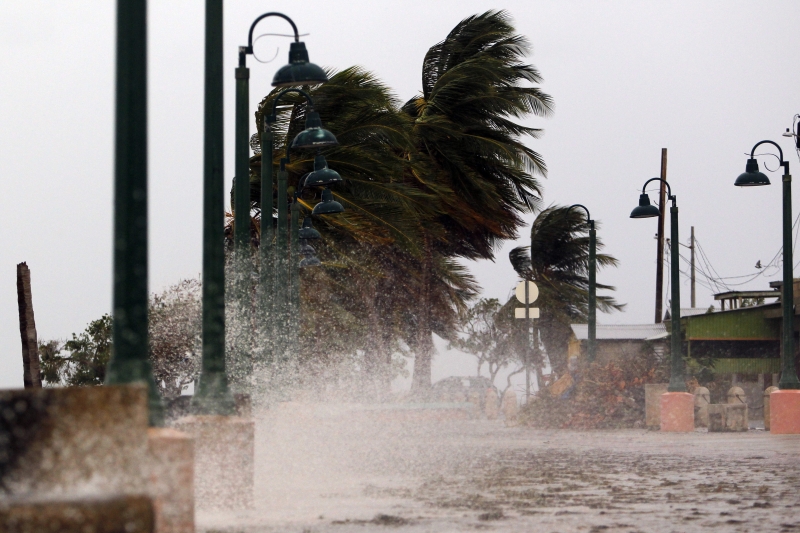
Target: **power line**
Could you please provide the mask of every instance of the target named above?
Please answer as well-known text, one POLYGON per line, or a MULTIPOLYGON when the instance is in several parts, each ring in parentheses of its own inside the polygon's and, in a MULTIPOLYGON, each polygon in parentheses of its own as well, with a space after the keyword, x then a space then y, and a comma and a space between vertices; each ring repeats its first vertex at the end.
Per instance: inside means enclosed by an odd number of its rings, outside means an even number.
MULTIPOLYGON (((699 240, 695 237, 695 244, 698 250, 698 256, 705 265, 705 271, 701 268, 699 269, 703 274, 715 287, 731 291, 731 287, 740 286, 751 282, 760 276, 771 276, 775 269, 779 268, 781 263, 782 245, 773 257, 760 271, 744 275, 723 277, 719 273, 712 265, 699 240), (748 278, 737 283, 729 283, 723 280, 742 279, 748 278), (714 276, 710 275, 709 272, 713 272, 714 276)), ((797 241, 800 234, 800 214, 798 214, 793 224, 794 233, 793 240, 793 252, 796 248, 797 241)))
MULTIPOLYGON (((700 284, 713 292, 718 292, 707 282, 712 280, 709 280, 705 281, 696 278, 696 282, 700 284)), ((682 254, 680 254, 680 258, 688 265, 691 266, 691 261, 682 254)), ((680 272, 685 274, 690 278, 691 274, 687 274, 682 270, 680 272)), ((706 276, 703 271, 699 271, 705 278, 706 276)), ((696 267, 696 272, 698 270, 696 267)))

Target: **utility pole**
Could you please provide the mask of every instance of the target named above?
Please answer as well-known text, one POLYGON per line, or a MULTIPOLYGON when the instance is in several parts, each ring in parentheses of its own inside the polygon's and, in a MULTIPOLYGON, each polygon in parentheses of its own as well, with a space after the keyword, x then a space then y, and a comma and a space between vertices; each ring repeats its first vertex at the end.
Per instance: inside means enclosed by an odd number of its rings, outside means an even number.
POLYGON ((657 261, 656 284, 655 315, 655 323, 661 323, 663 315, 662 311, 663 297, 664 249, 664 229, 666 194, 667 154, 667 148, 662 148, 661 159, 660 189, 659 200, 659 216, 657 232, 657 261))
POLYGON ((691 307, 694 308, 696 307, 695 272, 695 243, 694 228, 692 225, 691 230, 690 253, 691 277, 691 307))

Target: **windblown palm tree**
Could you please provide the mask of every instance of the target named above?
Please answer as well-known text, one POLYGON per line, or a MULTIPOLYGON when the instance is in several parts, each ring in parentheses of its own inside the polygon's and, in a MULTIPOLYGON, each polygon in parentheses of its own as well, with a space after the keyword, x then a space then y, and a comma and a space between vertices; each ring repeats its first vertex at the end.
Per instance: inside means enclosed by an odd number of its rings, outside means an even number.
MULTIPOLYGON (((364 367, 379 367, 395 339, 403 340, 415 353, 414 385, 421 388, 429 387, 433 331, 446 338, 454 334, 458 311, 477 293, 475 281, 455 259, 492 258, 499 242, 514 237, 522 222, 520 214, 536 207, 541 191, 534 175, 546 173, 542 158, 522 143, 522 136, 537 137, 540 131, 513 122, 527 114, 547 115, 552 108, 551 98, 532 85, 541 81, 536 69, 522 61, 529 48, 525 38, 515 34, 506 13, 493 11, 465 19, 440 43, 430 49, 423 65, 423 93, 401 107, 386 87, 369 73, 355 67, 331 75, 329 83, 309 89, 326 128, 336 133, 341 145, 323 151, 328 161, 346 180, 333 193, 344 205, 347 212, 315 221, 324 237, 317 252, 328 269, 309 275, 326 286, 332 306, 340 313, 339 332, 349 328, 361 344, 359 350, 376 354, 364 367)), ((279 105, 278 121, 272 126, 278 141, 273 161, 277 164, 289 139, 302 129, 306 108, 303 99, 288 95, 279 105)), ((290 190, 313 165, 313 154, 294 154, 288 167, 290 190)), ((260 194, 260 154, 251 159, 251 197, 256 208, 260 194)), ((278 91, 267 94, 255 116, 259 125, 278 91)), ((305 208, 311 208, 316 197, 310 191, 300 199, 305 208)))
POLYGON ((445 232, 443 238, 434 239, 424 234, 423 279, 419 300, 421 315, 413 382, 415 387, 424 388, 430 385, 430 361, 432 350, 427 314, 432 307, 427 297, 427 285, 433 278, 430 272, 433 256, 493 259, 496 246, 503 240, 515 238, 517 229, 523 224, 519 214, 535 209, 540 199, 541 191, 535 174, 545 175, 546 167, 541 156, 521 142, 524 136, 537 137, 542 131, 513 122, 531 113, 545 117, 552 109, 552 99, 533 84, 542 82, 538 70, 523 61, 530 48, 527 39, 515 33, 508 14, 502 11, 491 11, 462 20, 443 41, 430 48, 423 63, 422 94, 406 103, 403 108, 414 121, 412 140, 415 146, 414 169, 417 186, 425 190, 435 187, 449 192, 439 198, 441 202, 436 218, 445 232))
MULTIPOLYGON (((304 292, 304 302, 317 301, 320 294, 325 294, 326 318, 320 322, 318 306, 306 305, 308 328, 312 325, 317 335, 333 334, 354 339, 356 344, 345 342, 329 347, 332 353, 362 350, 366 353, 364 368, 375 377, 387 377, 385 369, 398 339, 415 348, 417 341, 416 332, 420 321, 419 302, 413 298, 421 292, 423 249, 420 245, 426 239, 441 239, 444 233, 436 218, 443 193, 434 186, 426 190, 413 183, 411 131, 412 122, 384 86, 368 73, 355 67, 332 75, 326 85, 309 90, 326 127, 336 133, 340 146, 323 151, 331 168, 336 169, 346 180, 333 191, 337 199, 344 204, 346 211, 334 217, 320 217, 314 222, 324 237, 316 248, 326 267, 323 272, 303 274, 319 289, 316 293, 304 292)), ((439 255, 429 260, 434 279, 424 285, 430 292, 428 301, 435 302, 436 310, 425 318, 426 328, 445 336, 454 328, 456 314, 476 292, 475 283, 461 265, 439 255)), ((304 100, 287 95, 284 105, 279 107, 278 120, 273 128, 279 141, 273 160, 276 164, 284 153, 286 142, 302 127, 305 111, 304 100)), ((314 154, 293 153, 288 167, 290 187, 312 166, 314 154)), ((260 154, 251 159, 251 197, 257 208, 260 195, 260 154)), ((274 91, 264 99, 256 115, 258 122, 265 110, 271 111, 274 91)), ((300 202, 310 211, 315 195, 307 193, 300 202)), ((309 340, 306 349, 320 355, 314 340, 309 340)))
MULTIPOLYGON (((535 281, 539 289, 539 296, 535 304, 540 308, 540 317, 537 322, 542 342, 555 372, 560 375, 566 367, 566 353, 571 323, 586 321, 588 316, 588 290, 589 226, 583 212, 559 206, 552 206, 541 212, 532 224, 530 246, 514 248, 509 254, 512 266, 521 278, 535 281)), ((608 295, 597 295, 597 308, 605 313, 622 310, 624 306, 608 295)), ((618 266, 618 261, 611 255, 597 253, 596 258, 599 273, 601 267, 618 266)), ((603 290, 616 290, 613 286, 597 283, 597 288, 603 290)), ((599 237, 597 241, 597 251, 604 247, 599 237)), ((516 307, 518 303, 514 300, 505 305, 516 307)))

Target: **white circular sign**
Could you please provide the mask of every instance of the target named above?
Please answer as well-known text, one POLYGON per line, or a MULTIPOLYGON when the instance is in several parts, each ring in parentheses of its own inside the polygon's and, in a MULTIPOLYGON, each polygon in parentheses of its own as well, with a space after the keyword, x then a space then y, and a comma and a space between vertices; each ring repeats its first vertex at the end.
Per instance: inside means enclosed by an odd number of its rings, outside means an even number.
POLYGON ((537 299, 539 295, 539 290, 537 285, 532 281, 521 281, 517 286, 515 291, 516 299, 523 304, 530 304, 534 303, 537 299), (527 282, 528 288, 528 302, 525 301, 525 286, 527 282))

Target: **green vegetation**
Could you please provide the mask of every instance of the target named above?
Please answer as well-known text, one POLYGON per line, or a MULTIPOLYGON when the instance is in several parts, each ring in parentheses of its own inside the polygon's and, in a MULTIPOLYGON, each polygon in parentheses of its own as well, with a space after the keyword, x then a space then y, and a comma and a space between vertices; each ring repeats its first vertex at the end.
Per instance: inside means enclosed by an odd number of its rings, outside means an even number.
MULTIPOLYGON (((200 283, 196 280, 185 280, 160 293, 151 296, 149 305, 150 357, 155 380, 163 397, 170 398, 180 395, 183 388, 195 379, 199 373, 201 342, 201 320, 200 283)), ((56 340, 39 342, 42 378, 47 386, 85 386, 102 385, 105 380, 105 370, 112 352, 112 317, 106 314, 100 319, 90 322, 85 331, 77 335, 73 334, 72 339, 63 343, 56 340)))
MULTIPOLYGON (((333 191, 347 211, 335 217, 320 217, 314 223, 324 237, 315 245, 324 268, 303 272, 303 360, 334 366, 362 353, 360 365, 374 380, 391 380, 392 355, 405 345, 415 356, 413 386, 424 389, 430 385, 430 363, 433 351, 432 332, 452 340, 459 318, 478 287, 458 259, 494 259, 495 250, 503 240, 516 238, 524 214, 540 203, 541 187, 535 176, 546 174, 543 158, 523 143, 526 137, 536 138, 541 131, 516 122, 531 114, 546 117, 552 110, 552 99, 534 85, 542 81, 536 69, 523 61, 530 48, 526 39, 516 33, 506 12, 491 11, 465 19, 427 53, 422 66, 422 93, 402 105, 375 75, 355 66, 332 74, 328 83, 308 89, 327 129, 335 133, 341 145, 322 151, 331 167, 341 174, 346 182, 333 191)), ((285 143, 303 128, 306 104, 287 95, 282 101, 274 128, 277 148, 272 160, 277 164, 285 152, 285 143)), ((293 154, 288 169, 290 191, 313 165, 313 154, 293 154)), ((251 198, 257 211, 260 194, 260 154, 251 158, 251 198)), ((255 115, 258 125, 279 90, 267 94, 255 115)), ((306 191, 300 201, 309 211, 317 200, 318 191, 306 191)))
POLYGON ((73 334, 71 339, 62 344, 58 341, 40 341, 39 346, 40 363, 43 381, 48 385, 66 385, 71 386, 100 385, 104 383, 106 366, 111 356, 112 336, 112 318, 107 314, 102 317, 89 323, 85 331, 77 335, 73 334))

